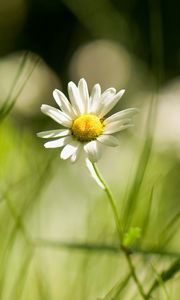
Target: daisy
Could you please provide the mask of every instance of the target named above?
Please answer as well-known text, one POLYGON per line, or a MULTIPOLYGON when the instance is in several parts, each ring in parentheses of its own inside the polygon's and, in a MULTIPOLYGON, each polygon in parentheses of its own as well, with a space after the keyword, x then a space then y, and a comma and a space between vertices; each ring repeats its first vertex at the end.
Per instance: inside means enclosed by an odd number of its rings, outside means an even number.
POLYGON ((54 98, 60 109, 44 104, 41 107, 41 111, 63 127, 59 129, 51 130, 38 133, 37 135, 42 138, 53 138, 55 139, 44 144, 45 148, 63 148, 60 154, 61 159, 65 160, 69 158, 74 163, 79 157, 81 152, 84 151, 86 157, 92 162, 96 162, 100 157, 104 146, 109 146, 114 147, 119 145, 119 141, 114 134, 127 128, 133 126, 131 119, 134 114, 138 111, 135 107, 120 111, 110 116, 106 117, 109 112, 118 102, 126 90, 120 90, 117 94, 115 88, 110 88, 101 93, 101 88, 99 84, 95 84, 90 95, 89 94, 87 84, 85 79, 80 79, 77 87, 73 82, 69 82, 68 87, 69 101, 63 93, 56 89, 53 93, 54 98))

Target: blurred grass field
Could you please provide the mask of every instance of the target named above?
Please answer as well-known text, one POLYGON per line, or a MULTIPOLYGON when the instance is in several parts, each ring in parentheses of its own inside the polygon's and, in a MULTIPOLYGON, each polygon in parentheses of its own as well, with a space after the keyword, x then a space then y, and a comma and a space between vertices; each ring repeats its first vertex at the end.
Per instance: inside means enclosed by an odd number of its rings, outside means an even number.
POLYGON ((82 1, 48 1, 36 3, 23 1, 2 2, 0 15, 10 16, 15 12, 19 12, 8 27, 5 18, 1 18, 0 29, 0 38, 4 43, 1 48, 0 69, 0 240, 0 299, 5 300, 124 300, 138 300, 142 299, 132 278, 126 261, 118 245, 118 238, 111 210, 105 195, 90 177, 83 161, 79 160, 75 165, 59 159, 59 149, 45 150, 42 141, 36 137, 36 132, 52 128, 53 122, 40 114, 40 104, 47 103, 54 105, 51 92, 56 88, 62 89, 66 94, 66 83, 72 79, 76 81, 81 77, 85 77, 91 86, 99 81, 104 89, 112 85, 118 89, 126 88, 124 99, 114 111, 131 106, 139 107, 140 112, 135 119, 135 127, 120 134, 121 146, 116 149, 107 149, 98 165, 114 193, 126 233, 131 226, 142 228, 142 236, 132 247, 132 260, 137 275, 150 300, 179 300, 180 286, 180 189, 180 166, 179 79, 174 60, 171 66, 163 60, 167 50, 163 42, 163 31, 166 27, 161 21, 162 8, 159 1, 151 1, 148 7, 150 32, 149 39, 142 49, 138 42, 142 33, 138 28, 144 20, 143 6, 139 13, 142 19, 133 17, 133 10, 137 11, 141 1, 121 5, 116 1, 86 2, 86 10, 82 1), (37 30, 42 31, 43 18, 48 15, 51 20, 58 16, 68 20, 71 28, 59 29, 58 40, 55 31, 50 37, 47 31, 47 40, 54 45, 45 52, 43 31, 38 45, 27 29, 28 25, 33 32, 33 16, 41 21, 37 30), (14 24, 17 37, 12 34, 14 24), (145 58, 149 55, 151 63, 145 58), (149 41, 150 50, 146 49, 149 41))

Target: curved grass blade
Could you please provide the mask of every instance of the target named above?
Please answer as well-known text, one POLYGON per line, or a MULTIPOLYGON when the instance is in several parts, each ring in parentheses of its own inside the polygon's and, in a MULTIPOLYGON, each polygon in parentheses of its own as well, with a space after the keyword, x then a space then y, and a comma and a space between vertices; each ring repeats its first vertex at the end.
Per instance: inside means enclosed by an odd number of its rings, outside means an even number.
POLYGON ((165 300, 170 300, 170 297, 169 296, 163 280, 162 278, 158 273, 158 272, 152 263, 149 264, 151 265, 153 272, 154 272, 158 282, 159 282, 159 286, 161 286, 163 291, 164 291, 165 297, 166 297, 165 300))
POLYGON ((151 296, 151 295, 154 291, 155 290, 160 286, 160 282, 159 279, 160 277, 161 279, 161 283, 162 281, 164 282, 168 281, 174 277, 180 270, 180 258, 177 258, 167 269, 160 274, 158 279, 155 280, 151 286, 147 294, 149 300, 151 296))
POLYGON ((28 59, 28 52, 25 52, 22 58, 22 60, 19 67, 16 75, 13 82, 12 86, 6 99, 0 109, 0 116, 4 114, 4 112, 8 106, 8 105, 11 100, 14 90, 21 75, 28 59))
POLYGON ((102 298, 98 298, 97 300, 116 300, 117 298, 123 290, 127 285, 130 278, 131 278, 131 274, 128 274, 123 281, 121 280, 115 284, 113 288, 110 290, 106 296, 102 298))
POLYGON ((7 98, 3 105, 0 109, 0 121, 2 121, 10 112, 14 106, 17 100, 24 88, 26 84, 40 60, 39 56, 35 59, 34 64, 29 72, 26 76, 23 82, 18 91, 14 97, 12 96, 13 92, 22 73, 28 60, 28 54, 29 53, 25 54, 18 70, 17 75, 14 80, 14 82, 7 98))
POLYGON ((168 223, 163 230, 160 235, 161 247, 165 247, 165 245, 167 245, 171 240, 174 236, 174 235, 176 232, 179 226, 180 218, 180 211, 178 211, 172 218, 168 223))
POLYGON ((30 249, 29 250, 26 254, 21 266, 17 277, 15 281, 11 291, 11 295, 9 298, 9 299, 18 300, 20 299, 24 289, 28 274, 28 272, 33 256, 33 251, 34 250, 30 249))

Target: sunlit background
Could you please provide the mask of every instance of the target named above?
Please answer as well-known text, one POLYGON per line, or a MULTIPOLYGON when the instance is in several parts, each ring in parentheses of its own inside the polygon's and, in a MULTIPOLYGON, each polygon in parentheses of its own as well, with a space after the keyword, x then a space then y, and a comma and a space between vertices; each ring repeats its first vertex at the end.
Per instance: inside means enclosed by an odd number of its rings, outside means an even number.
POLYGON ((179 12, 180 6, 178 1, 142 0, 28 0, 0 0, 0 7, 0 233, 0 300, 142 300, 133 279, 129 276, 129 270, 123 255, 118 248, 118 240, 112 213, 105 195, 91 178, 82 159, 75 164, 59 159, 59 149, 45 149, 42 141, 36 136, 36 132, 57 128, 57 124, 40 113, 40 106, 44 103, 55 106, 51 91, 57 88, 67 94, 67 84, 72 79, 76 84, 82 76, 87 80, 90 90, 95 83, 100 83, 103 91, 112 86, 118 89, 126 88, 126 93, 112 112, 130 107, 137 107, 141 111, 134 119, 135 126, 119 135, 120 147, 107 149, 98 164, 116 197, 125 231, 133 225, 142 228, 142 236, 132 248, 132 258, 138 276, 150 299, 159 300, 179 300, 180 286, 180 218, 180 46, 179 31, 180 25, 179 12))

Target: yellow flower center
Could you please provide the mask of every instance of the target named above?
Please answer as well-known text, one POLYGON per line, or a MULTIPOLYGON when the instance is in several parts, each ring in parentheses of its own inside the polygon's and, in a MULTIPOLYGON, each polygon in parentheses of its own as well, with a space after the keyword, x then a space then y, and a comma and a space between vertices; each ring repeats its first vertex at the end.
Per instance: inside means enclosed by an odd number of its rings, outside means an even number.
POLYGON ((100 135, 102 133, 103 129, 103 123, 96 115, 90 114, 86 114, 82 115, 76 119, 74 121, 71 129, 73 134, 78 140, 83 141, 89 141, 94 139, 100 135))

